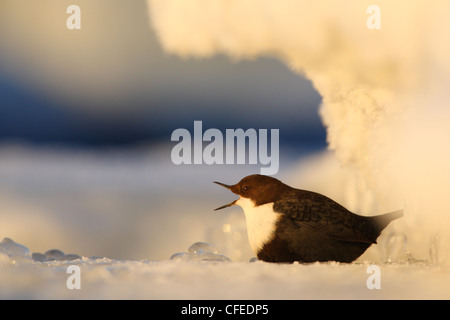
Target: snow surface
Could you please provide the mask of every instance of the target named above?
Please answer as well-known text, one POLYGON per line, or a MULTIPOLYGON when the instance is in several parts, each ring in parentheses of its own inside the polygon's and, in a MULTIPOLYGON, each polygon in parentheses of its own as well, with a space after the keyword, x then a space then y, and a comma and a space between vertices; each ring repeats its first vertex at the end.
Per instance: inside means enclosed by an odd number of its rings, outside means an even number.
POLYGON ((149 260, 116 260, 105 258, 90 259, 86 258, 70 261, 35 262, 28 256, 18 256, 8 257, 4 254, 0 254, 1 280, 0 298, 17 299, 445 299, 449 298, 450 269, 422 263, 406 264, 380 264, 380 289, 369 289, 367 284, 372 274, 367 263, 341 264, 337 263, 291 264, 274 264, 262 262, 239 262, 199 261, 195 259, 153 261, 149 260), (66 271, 70 265, 80 266, 81 289, 68 289, 66 281, 72 275, 66 271))
MULTIPOLYGON (((236 197, 213 185, 213 180, 231 183, 248 174, 256 172, 257 168, 244 166, 174 166, 168 160, 170 148, 102 152, 34 149, 26 147, 11 146, 0 148, 0 195, 2 206, 0 213, 0 299, 7 299, 446 299, 450 298, 450 272, 445 245, 425 234, 420 239, 418 230, 403 221, 390 225, 379 239, 379 244, 372 246, 356 263, 276 264, 254 261, 246 235, 244 215, 238 207, 219 214, 212 210, 236 197), (81 289, 68 289, 66 282, 71 275, 66 269, 71 265, 80 266, 81 289), (381 289, 368 289, 367 282, 372 274, 367 272, 371 264, 379 265, 381 289)), ((366 197, 355 195, 357 186, 346 172, 336 164, 333 155, 327 152, 284 163, 279 177, 293 185, 313 189, 331 196, 348 207, 358 208, 370 214, 358 200, 366 197), (334 183, 323 183, 331 178, 334 183)), ((285 161, 289 156, 279 157, 285 161)))

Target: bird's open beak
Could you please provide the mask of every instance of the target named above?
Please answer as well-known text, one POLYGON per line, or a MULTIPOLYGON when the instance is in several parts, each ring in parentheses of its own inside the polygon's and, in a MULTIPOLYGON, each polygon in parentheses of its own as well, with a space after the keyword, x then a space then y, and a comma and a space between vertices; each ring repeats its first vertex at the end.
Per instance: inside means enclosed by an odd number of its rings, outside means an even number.
POLYGON ((227 185, 223 183, 215 181, 213 182, 230 190, 231 190, 232 185, 231 187, 231 185, 227 185))
MULTIPOLYGON (((214 209, 214 211, 220 210, 237 204, 236 203, 237 200, 234 200, 234 201, 228 204, 222 206, 218 208, 214 209)), ((230 191, 232 186, 224 184, 220 182, 215 181, 213 182, 228 189, 229 189, 230 191)))
POLYGON ((225 208, 228 207, 235 205, 237 200, 234 200, 234 201, 228 204, 222 206, 218 208, 214 209, 214 211, 220 210, 225 208))

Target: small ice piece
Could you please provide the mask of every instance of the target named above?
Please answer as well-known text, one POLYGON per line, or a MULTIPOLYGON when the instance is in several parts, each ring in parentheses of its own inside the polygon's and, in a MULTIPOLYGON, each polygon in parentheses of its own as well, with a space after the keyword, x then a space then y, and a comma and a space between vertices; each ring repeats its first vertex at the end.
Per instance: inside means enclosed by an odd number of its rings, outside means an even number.
POLYGON ((5 237, 0 243, 0 252, 4 253, 10 257, 21 257, 30 258, 31 254, 29 249, 26 247, 13 241, 12 239, 8 238, 5 237))
POLYGON ((96 260, 103 259, 106 257, 98 256, 90 256, 89 259, 92 260, 96 260))
POLYGON ((203 254, 217 254, 218 252, 213 246, 207 243, 203 242, 196 242, 189 247, 188 252, 192 254, 202 255, 203 254))
POLYGON ((60 258, 60 260, 64 260, 71 261, 81 259, 81 256, 80 256, 76 254, 65 254, 64 256, 60 258))
POLYGON ((61 258, 65 255, 63 254, 65 253, 60 250, 56 249, 52 249, 45 252, 45 257, 46 255, 47 260, 61 260, 61 258))
POLYGON ((170 258, 170 260, 177 261, 190 261, 192 255, 189 253, 181 252, 183 253, 177 253, 173 254, 170 258))
POLYGON ((32 253, 32 258, 34 261, 43 262, 47 260, 47 258, 44 254, 40 253, 32 253))
POLYGON ((196 242, 189 247, 187 252, 176 253, 171 256, 169 260, 180 261, 232 261, 228 257, 218 254, 218 251, 211 245, 207 243, 203 242, 196 242))
POLYGON ((197 257, 199 261, 223 261, 223 262, 227 261, 231 261, 229 258, 223 255, 211 253, 205 253, 207 254, 198 255, 197 257))

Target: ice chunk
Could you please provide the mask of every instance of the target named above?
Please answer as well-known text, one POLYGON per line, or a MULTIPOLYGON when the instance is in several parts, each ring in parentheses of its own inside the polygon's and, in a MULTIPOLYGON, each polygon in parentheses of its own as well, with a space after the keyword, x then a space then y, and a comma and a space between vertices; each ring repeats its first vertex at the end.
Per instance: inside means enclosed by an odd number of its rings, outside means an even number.
POLYGON ((83 258, 80 255, 76 254, 66 254, 62 251, 58 249, 50 249, 45 252, 45 254, 34 252, 31 256, 33 260, 37 262, 56 261, 69 261, 81 259, 83 258))
POLYGON ((204 242, 196 242, 188 248, 188 252, 182 252, 173 254, 170 258, 170 260, 179 261, 231 261, 229 258, 223 255, 219 254, 216 248, 209 244, 204 242))
POLYGON ((31 256, 30 250, 26 247, 13 241, 12 239, 8 238, 5 237, 0 243, 0 251, 10 257, 21 257, 30 258, 31 256))
POLYGON ((52 249, 45 252, 45 257, 46 255, 47 260, 61 260, 61 258, 65 255, 63 254, 65 253, 60 250, 56 249, 52 249))
POLYGON ((171 256, 170 259, 170 260, 179 261, 190 261, 191 259, 192 254, 184 252, 179 252, 181 253, 176 253, 171 256))
POLYGON ((44 254, 40 253, 32 253, 32 259, 35 261, 42 262, 47 260, 47 258, 44 254))
POLYGON ((76 254, 65 254, 64 256, 59 259, 62 260, 67 260, 69 261, 81 259, 81 256, 80 256, 76 254))
POLYGON ((223 255, 211 253, 205 253, 207 254, 195 255, 195 257, 201 261, 223 261, 223 262, 227 261, 231 261, 229 258, 223 255))
POLYGON ((207 243, 203 242, 196 242, 190 246, 188 250, 189 253, 194 254, 216 254, 219 252, 213 246, 207 243))
POLYGON ((31 258, 35 261, 41 262, 48 261, 70 261, 79 259, 83 258, 80 255, 76 254, 63 254, 65 253, 58 249, 53 249, 46 251, 45 254, 37 253, 33 253, 31 258))
POLYGON ((96 260, 105 259, 105 257, 101 256, 90 256, 89 259, 92 260, 96 260))

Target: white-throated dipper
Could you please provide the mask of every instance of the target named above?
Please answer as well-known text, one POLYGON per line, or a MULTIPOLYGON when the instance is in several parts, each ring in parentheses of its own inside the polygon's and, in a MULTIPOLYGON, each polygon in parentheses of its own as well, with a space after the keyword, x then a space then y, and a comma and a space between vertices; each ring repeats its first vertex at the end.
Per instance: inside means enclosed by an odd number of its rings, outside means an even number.
POLYGON ((238 205, 242 207, 245 213, 249 242, 258 259, 269 262, 323 262, 327 261, 352 262, 364 253, 368 247, 375 243, 382 230, 392 221, 403 216, 402 210, 376 216, 368 217, 358 215, 351 212, 341 205, 327 197, 318 193, 293 188, 272 177, 261 175, 251 175, 244 178, 238 183, 234 185, 228 185, 218 182, 214 182, 230 190, 241 197, 236 200, 214 210, 219 210, 234 205, 238 205))

